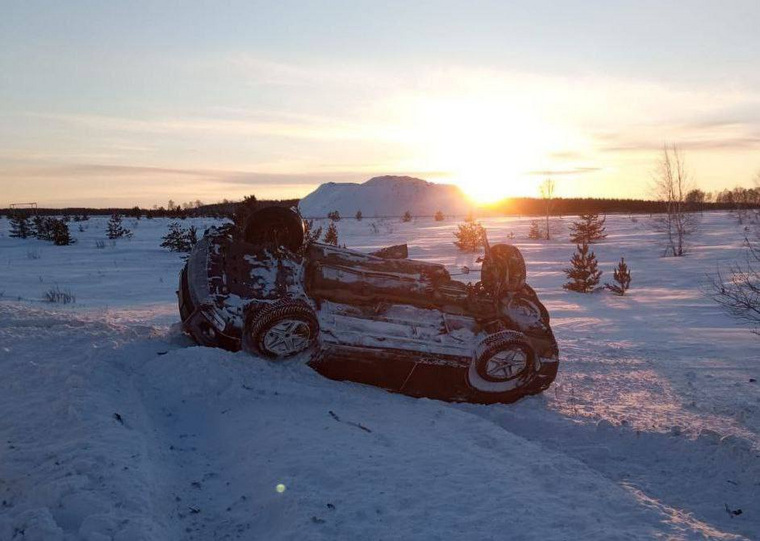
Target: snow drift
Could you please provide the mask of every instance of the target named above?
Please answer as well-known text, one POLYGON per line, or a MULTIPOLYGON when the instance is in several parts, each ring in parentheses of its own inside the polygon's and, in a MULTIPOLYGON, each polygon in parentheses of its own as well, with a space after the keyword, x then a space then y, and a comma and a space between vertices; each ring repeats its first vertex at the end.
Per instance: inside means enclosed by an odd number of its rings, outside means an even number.
POLYGON ((336 210, 344 217, 352 217, 360 210, 365 217, 401 216, 408 210, 415 216, 432 216, 439 210, 448 215, 463 215, 468 213, 470 206, 465 196, 457 186, 445 184, 437 184, 413 177, 403 176, 379 176, 362 183, 324 183, 300 201, 299 209, 306 218, 325 217, 330 212, 336 210))
MULTIPOLYGON (((689 257, 664 259, 648 217, 608 216, 608 238, 594 248, 606 278, 623 253, 633 268, 634 285, 625 298, 605 293, 582 295, 564 290, 562 268, 574 249, 566 235, 567 220, 555 219, 565 232, 550 243, 527 240, 531 218, 484 218, 494 241, 511 238, 526 256, 529 280, 548 307, 564 361, 553 391, 508 405, 452 404, 391 394, 374 387, 325 379, 305 365, 304 357, 274 364, 248 355, 195 346, 179 332, 175 288, 183 256, 158 247, 171 219, 127 220, 135 236, 98 248, 97 241, 105 238, 107 217, 94 217, 74 232, 77 244, 62 247, 34 239, 10 239, 6 217, 0 224, 0 540, 49 541, 247 540, 518 539, 527 541, 692 539, 753 540, 760 530, 760 393, 757 337, 738 325, 700 292, 700 281, 720 263, 741 257, 745 232, 728 213, 705 213, 689 257), (41 303, 45 290, 56 285, 76 293, 76 304, 41 303)), ((456 222, 423 218, 407 223, 395 220, 342 220, 337 224, 342 242, 363 252, 408 241, 410 257, 444 263, 454 273, 465 264, 472 269, 466 279, 479 280, 477 254, 461 254, 452 243, 456 222)), ((202 230, 214 222, 200 218, 187 221, 202 230)))

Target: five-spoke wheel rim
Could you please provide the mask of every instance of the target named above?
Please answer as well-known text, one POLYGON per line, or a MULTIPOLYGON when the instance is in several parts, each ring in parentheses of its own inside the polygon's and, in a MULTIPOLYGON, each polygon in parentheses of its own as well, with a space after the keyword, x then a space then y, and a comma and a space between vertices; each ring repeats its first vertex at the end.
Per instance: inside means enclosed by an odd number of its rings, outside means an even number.
POLYGON ((269 329, 266 333, 263 340, 263 346, 269 351, 278 356, 286 356, 295 354, 307 348, 311 337, 311 332, 308 323, 302 320, 290 319, 285 319, 278 322, 269 329))
POLYGON ((529 361, 529 356, 527 352, 521 348, 514 348, 498 352, 485 363, 485 376, 494 381, 506 381, 514 378, 526 369, 529 361))

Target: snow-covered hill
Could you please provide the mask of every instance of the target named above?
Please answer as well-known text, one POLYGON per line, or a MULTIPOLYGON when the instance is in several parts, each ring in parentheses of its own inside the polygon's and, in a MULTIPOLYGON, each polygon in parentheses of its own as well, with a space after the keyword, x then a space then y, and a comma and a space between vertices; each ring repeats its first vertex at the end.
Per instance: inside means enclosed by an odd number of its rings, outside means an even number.
POLYGON ((454 185, 438 184, 416 178, 403 176, 382 176, 373 178, 363 183, 324 183, 300 201, 299 209, 306 218, 325 217, 330 212, 336 210, 344 217, 353 217, 358 211, 362 211, 364 217, 389 217, 402 216, 407 210, 414 216, 432 216, 439 210, 447 216, 468 214, 470 205, 460 189, 454 185))
MULTIPOLYGON (((594 248, 606 277, 623 254, 633 271, 631 294, 621 298, 605 292, 587 296, 562 290, 563 269, 574 248, 562 234, 553 242, 525 241, 531 219, 500 218, 483 220, 494 243, 513 234, 528 263, 528 280, 549 308, 563 359, 557 381, 546 393, 508 405, 458 405, 391 394, 376 388, 324 379, 305 365, 305 357, 279 363, 193 344, 179 331, 174 291, 182 258, 158 247, 170 220, 124 220, 135 236, 98 248, 95 241, 105 240, 105 217, 71 227, 78 244, 61 248, 40 241, 9 239, 7 219, 0 219, 0 541, 295 540, 563 540, 760 539, 760 348, 757 337, 723 314, 700 290, 700 283, 718 262, 740 257, 745 233, 726 213, 705 213, 702 232, 693 237, 694 249, 686 258, 664 258, 646 217, 608 216, 608 239, 594 248), (43 292, 56 286, 76 294, 76 304, 42 303, 43 292)), ((459 254, 452 243, 456 221, 421 218, 407 224, 396 219, 338 221, 340 242, 364 251, 407 241, 413 258, 442 262, 455 274, 464 264, 473 269, 465 279, 478 280, 477 254, 459 254)), ((210 221, 187 220, 202 229, 210 221)))

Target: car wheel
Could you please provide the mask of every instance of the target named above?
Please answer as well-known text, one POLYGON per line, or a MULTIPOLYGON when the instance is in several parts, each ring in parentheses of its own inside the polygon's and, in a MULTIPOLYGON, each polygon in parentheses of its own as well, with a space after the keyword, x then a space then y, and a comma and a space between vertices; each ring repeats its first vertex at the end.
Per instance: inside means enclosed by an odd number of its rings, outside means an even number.
POLYGON ((297 212, 289 208, 273 206, 258 210, 249 217, 245 225, 243 236, 245 241, 254 244, 273 244, 277 246, 283 246, 294 252, 298 251, 304 243, 305 235, 303 220, 297 212))
POLYGON ((512 321, 522 329, 539 329, 549 327, 549 315, 547 310, 540 302, 535 295, 526 294, 524 290, 517 293, 511 294, 502 299, 503 313, 512 321))
POLYGON ((524 259, 519 249, 514 246, 506 244, 496 244, 490 248, 483 262, 481 270, 481 281, 485 289, 490 292, 496 294, 509 291, 513 292, 522 289, 526 280, 526 268, 524 259))
POLYGON ((536 372, 536 353, 524 334, 514 331, 501 331, 484 337, 476 347, 468 372, 468 382, 474 389, 488 393, 502 393, 512 391, 524 386, 532 379, 536 372))
POLYGON ((314 311, 305 301, 294 299, 284 299, 250 311, 246 320, 243 332, 243 347, 247 351, 273 358, 286 358, 297 354, 309 348, 317 340, 319 332, 319 323, 314 311))

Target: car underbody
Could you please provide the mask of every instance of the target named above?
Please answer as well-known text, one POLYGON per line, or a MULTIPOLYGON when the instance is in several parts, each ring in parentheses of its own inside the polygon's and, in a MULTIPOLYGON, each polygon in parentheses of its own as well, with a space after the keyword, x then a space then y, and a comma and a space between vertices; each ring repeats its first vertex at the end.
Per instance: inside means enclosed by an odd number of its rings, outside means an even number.
POLYGON ((270 359, 282 359, 307 350, 310 354, 309 365, 328 378, 370 384, 412 396, 485 403, 508 402, 545 390, 555 378, 558 366, 558 348, 550 327, 548 313, 524 279, 524 263, 516 248, 501 244, 487 250, 482 282, 467 284, 453 279, 443 265, 403 258, 405 246, 372 255, 321 243, 284 245, 269 238, 240 238, 231 227, 208 230, 191 254, 181 274, 178 296, 184 329, 201 345, 249 352, 270 359), (504 261, 496 263, 499 253, 504 261))

